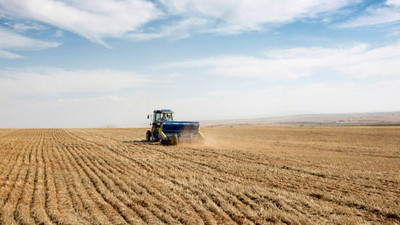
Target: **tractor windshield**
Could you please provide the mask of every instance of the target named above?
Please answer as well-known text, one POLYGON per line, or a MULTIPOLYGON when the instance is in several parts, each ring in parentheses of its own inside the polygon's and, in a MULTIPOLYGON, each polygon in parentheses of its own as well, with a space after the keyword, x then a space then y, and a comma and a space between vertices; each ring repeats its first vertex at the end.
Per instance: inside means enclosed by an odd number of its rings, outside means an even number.
POLYGON ((159 121, 173 121, 173 117, 172 113, 155 113, 154 118, 156 122, 159 121))

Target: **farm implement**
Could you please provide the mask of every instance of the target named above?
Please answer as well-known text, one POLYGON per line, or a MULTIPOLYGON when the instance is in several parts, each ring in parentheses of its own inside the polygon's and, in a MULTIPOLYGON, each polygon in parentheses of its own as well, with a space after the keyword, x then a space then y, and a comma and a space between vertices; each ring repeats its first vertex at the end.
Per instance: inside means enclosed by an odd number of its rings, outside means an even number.
POLYGON ((175 145, 181 142, 203 142, 204 137, 199 130, 200 122, 180 121, 174 121, 173 116, 174 111, 167 109, 162 109, 160 110, 154 110, 152 116, 148 115, 147 118, 152 119, 152 123, 149 125, 152 125, 151 130, 146 131, 146 140, 155 142, 159 141, 163 144, 170 145, 175 145))

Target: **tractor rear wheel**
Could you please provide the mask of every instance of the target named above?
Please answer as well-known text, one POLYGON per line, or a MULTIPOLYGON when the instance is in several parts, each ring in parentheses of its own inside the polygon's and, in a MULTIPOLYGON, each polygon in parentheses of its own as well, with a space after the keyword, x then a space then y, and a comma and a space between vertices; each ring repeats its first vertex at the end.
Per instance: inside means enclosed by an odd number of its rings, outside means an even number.
POLYGON ((146 133, 146 141, 148 141, 149 142, 151 138, 151 132, 148 130, 146 133))
POLYGON ((177 135, 175 134, 171 136, 170 143, 172 145, 177 145, 179 141, 179 139, 177 135))

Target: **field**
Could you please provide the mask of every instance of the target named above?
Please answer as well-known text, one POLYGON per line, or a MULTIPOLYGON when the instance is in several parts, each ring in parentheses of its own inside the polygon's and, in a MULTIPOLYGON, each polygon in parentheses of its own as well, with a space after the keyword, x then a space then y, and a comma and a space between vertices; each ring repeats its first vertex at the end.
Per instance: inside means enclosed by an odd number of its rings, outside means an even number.
POLYGON ((400 127, 296 127, 274 126, 238 126, 234 127, 204 127, 203 132, 207 138, 203 145, 162 146, 157 143, 143 142, 145 129, 5 129, 0 131, 0 224, 266 224, 270 223, 287 224, 400 224, 400 127))

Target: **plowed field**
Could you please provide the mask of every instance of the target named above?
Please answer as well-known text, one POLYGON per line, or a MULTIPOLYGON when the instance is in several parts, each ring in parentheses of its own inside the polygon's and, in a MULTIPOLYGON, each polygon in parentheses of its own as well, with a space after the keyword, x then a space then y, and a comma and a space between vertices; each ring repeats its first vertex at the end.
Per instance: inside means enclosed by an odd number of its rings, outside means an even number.
POLYGON ((0 224, 266 224, 270 223, 301 224, 400 224, 400 127, 288 127, 254 126, 250 127, 226 127, 204 128, 204 133, 207 138, 203 145, 193 145, 163 146, 157 143, 144 143, 145 129, 36 129, 0 130, 0 224))

